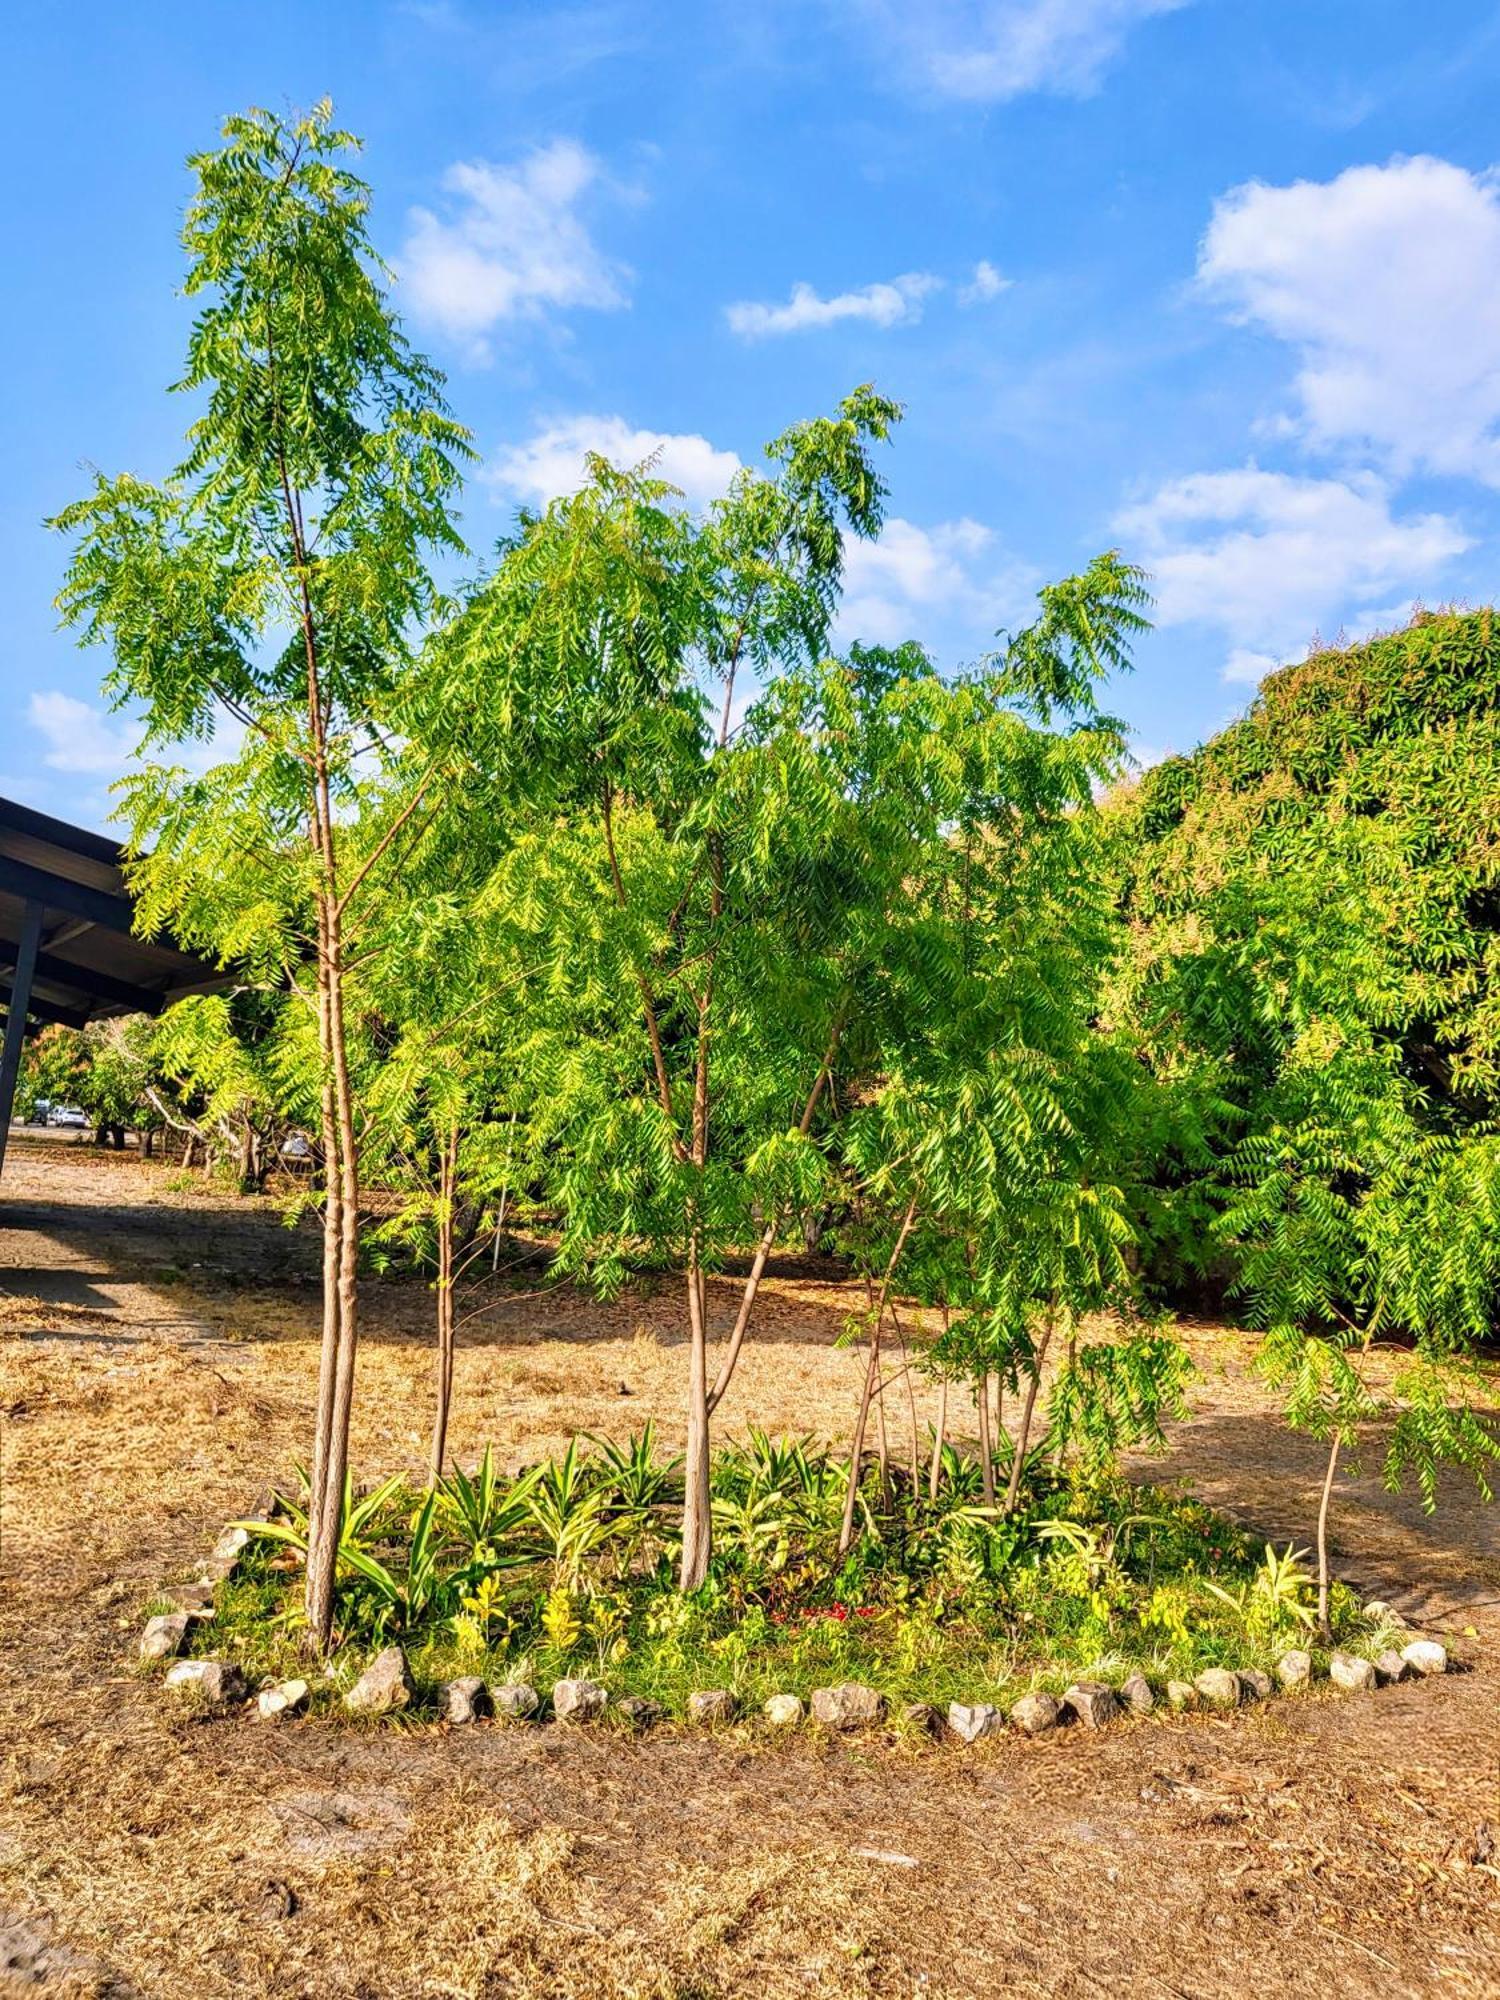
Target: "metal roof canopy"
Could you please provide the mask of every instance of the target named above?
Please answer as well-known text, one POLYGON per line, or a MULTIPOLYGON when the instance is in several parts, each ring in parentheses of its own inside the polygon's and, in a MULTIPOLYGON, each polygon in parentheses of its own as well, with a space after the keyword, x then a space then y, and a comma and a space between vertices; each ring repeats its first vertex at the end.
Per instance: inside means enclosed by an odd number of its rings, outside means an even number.
POLYGON ((110 839, 0 798, 0 992, 6 1007, 3 1051, 0 1055, 0 1168, 3 1162, 27 1020, 80 1027, 92 1020, 138 1012, 155 1014, 178 998, 228 985, 231 975, 169 942, 144 940, 133 933, 133 902, 123 874, 123 851, 110 839))

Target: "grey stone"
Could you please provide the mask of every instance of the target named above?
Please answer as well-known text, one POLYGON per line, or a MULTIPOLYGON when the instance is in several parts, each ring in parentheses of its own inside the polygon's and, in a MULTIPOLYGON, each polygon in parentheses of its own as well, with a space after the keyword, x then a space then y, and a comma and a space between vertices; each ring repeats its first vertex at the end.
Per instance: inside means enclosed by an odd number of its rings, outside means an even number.
POLYGON ((961 1704, 956 1702, 950 1704, 947 1713, 948 1726, 964 1743, 971 1743, 983 1737, 998 1733, 1004 1728, 1004 1717, 998 1708, 990 1704, 961 1704))
POLYGON ((1169 1680, 1166 1689, 1166 1695, 1169 1706, 1175 1711, 1189 1710, 1198 1707, 1199 1695, 1193 1684, 1179 1680, 1169 1680))
POLYGON ((559 1722, 579 1724, 594 1721, 603 1713, 608 1701, 607 1692, 602 1686, 586 1678, 570 1679, 555 1682, 552 1693, 554 1715, 559 1722))
POLYGON ((1365 1691, 1374 1687, 1376 1681, 1374 1665, 1368 1660, 1340 1652, 1335 1652, 1330 1658, 1329 1666, 1330 1678, 1336 1686, 1345 1691, 1365 1691))
POLYGON ((1393 1648, 1388 1648, 1378 1655, 1374 1661, 1377 1683, 1388 1684, 1400 1682, 1412 1676, 1414 1670, 1399 1651, 1393 1648))
POLYGON ((1407 1621, 1394 1607, 1381 1600, 1373 1600, 1363 1607, 1364 1617, 1378 1626, 1384 1626, 1398 1630, 1407 1629, 1407 1621))
POLYGON ((769 1723, 778 1728, 791 1727, 801 1724, 805 1716, 805 1707, 800 1698, 788 1693, 779 1693, 772 1696, 765 1702, 763 1711, 769 1723))
POLYGON ((535 1688, 525 1683, 506 1683, 492 1686, 490 1692, 495 1713, 510 1720, 526 1720, 536 1715, 541 1706, 539 1694, 535 1688))
POLYGON ((215 1617, 214 1584, 210 1579, 205 1578, 192 1582, 170 1586, 163 1594, 177 1610, 186 1612, 191 1620, 202 1622, 210 1621, 215 1617))
POLYGON ((191 1659, 178 1661, 168 1669, 165 1679, 167 1685, 180 1691, 194 1694, 208 1707, 221 1708, 243 1699, 247 1691, 243 1674, 237 1665, 215 1659, 191 1659))
POLYGON ((1097 1728, 1118 1718, 1121 1711, 1121 1704, 1113 1689, 1099 1683, 1076 1683, 1068 1689, 1062 1699, 1063 1705, 1086 1727, 1097 1728))
POLYGON ((665 1712, 659 1703, 641 1696, 627 1696, 617 1704, 617 1711, 633 1730, 643 1731, 653 1727, 663 1719, 665 1712))
POLYGON ((299 1677, 274 1684, 260 1691, 256 1701, 259 1713, 264 1719, 273 1720, 285 1715, 298 1713, 307 1706, 310 1691, 308 1682, 299 1677))
POLYGON ((1248 1701, 1269 1699, 1273 1692, 1273 1683, 1270 1675, 1262 1670, 1253 1668, 1240 1671, 1239 1676, 1243 1698, 1248 1701))
POLYGON ((1402 1649, 1402 1659, 1421 1676, 1446 1674, 1448 1663, 1448 1658, 1445 1648, 1438 1642, 1428 1639, 1416 1639, 1402 1649))
POLYGON ((1062 1706, 1054 1696, 1042 1691, 1033 1691, 1022 1696, 1011 1706, 1010 1721, 1025 1734, 1032 1736, 1057 1727, 1062 1715, 1062 1706))
POLYGON ((1199 1674, 1194 1683, 1197 1693, 1206 1704, 1215 1708, 1237 1708, 1242 1701, 1244 1691, 1238 1674, 1223 1668, 1210 1668, 1199 1674))
POLYGON ((937 1733, 942 1724, 941 1712, 931 1703, 918 1701, 907 1704, 902 1709, 902 1720, 910 1728, 929 1735, 937 1733))
POLYGON ((139 1644, 139 1655, 142 1661, 154 1661, 175 1658, 182 1650, 192 1621, 187 1611, 179 1610, 174 1612, 153 1616, 147 1621, 139 1644))
POLYGON ((858 1683, 846 1682, 835 1687, 814 1689, 811 1699, 811 1710, 814 1721, 838 1730, 851 1730, 876 1725, 883 1719, 886 1708, 885 1698, 869 1687, 858 1683))
POLYGON ((1155 1699, 1149 1683, 1143 1674, 1137 1672, 1130 1675, 1120 1686, 1118 1693, 1120 1699, 1133 1715, 1143 1715, 1151 1713, 1155 1704, 1155 1699))
POLYGON ((382 1650, 344 1696, 344 1704, 349 1713, 380 1714, 407 1708, 416 1692, 405 1656, 400 1647, 392 1646, 382 1650))
POLYGON ((704 1726, 724 1724, 733 1720, 736 1706, 732 1692, 722 1689, 690 1691, 687 1700, 687 1718, 693 1725, 704 1726))
POLYGON ((1284 1655, 1277 1664, 1276 1676, 1283 1690, 1290 1691, 1309 1684, 1312 1674, 1312 1658, 1306 1650, 1294 1649, 1284 1655))
POLYGON ((459 1725, 468 1724, 493 1713, 493 1704, 486 1684, 479 1676, 461 1676, 443 1685, 439 1691, 440 1714, 449 1724, 459 1725))
POLYGON ((211 1560, 215 1565, 235 1564, 251 1540, 249 1530, 239 1526, 226 1527, 211 1551, 211 1560))

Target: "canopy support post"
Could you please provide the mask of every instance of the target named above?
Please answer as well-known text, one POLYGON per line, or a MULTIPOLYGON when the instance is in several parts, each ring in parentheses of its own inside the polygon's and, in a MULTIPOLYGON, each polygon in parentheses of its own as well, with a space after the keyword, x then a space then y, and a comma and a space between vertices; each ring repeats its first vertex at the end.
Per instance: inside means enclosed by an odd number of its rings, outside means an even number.
POLYGON ((36 900, 27 900, 25 907, 11 987, 0 1065, 0 1169, 2 1173, 25 1034, 27 1016, 40 943, 44 906, 36 900))

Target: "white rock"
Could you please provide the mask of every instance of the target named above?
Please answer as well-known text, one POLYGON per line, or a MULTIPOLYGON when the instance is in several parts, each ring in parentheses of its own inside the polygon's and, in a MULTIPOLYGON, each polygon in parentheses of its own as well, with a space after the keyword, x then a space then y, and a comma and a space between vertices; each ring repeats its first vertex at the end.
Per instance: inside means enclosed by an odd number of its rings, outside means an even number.
POLYGON ((381 1651, 344 1697, 344 1705, 351 1713, 380 1714, 406 1708, 415 1696, 415 1689, 405 1657, 400 1647, 392 1646, 381 1651))
POLYGON ((439 1709, 444 1719, 453 1725, 469 1724, 493 1712, 493 1705, 485 1682, 479 1676, 461 1676, 441 1687, 439 1691, 439 1709))
POLYGON ((779 1693, 772 1696, 765 1702, 763 1712, 768 1722, 778 1728, 792 1727, 801 1724, 806 1712, 803 1702, 797 1696, 787 1693, 779 1693))
POLYGON ((600 1685, 588 1679, 561 1679, 553 1685, 552 1696, 554 1715, 559 1722, 574 1723, 585 1723, 595 1720, 603 1713, 608 1701, 607 1691, 600 1685))
POLYGON ((814 1721, 824 1726, 843 1731, 878 1725, 885 1715, 886 1705, 884 1697, 872 1688, 858 1683, 846 1682, 834 1687, 814 1689, 811 1698, 811 1713, 814 1721))
POLYGON ((1345 1691, 1355 1692, 1373 1689, 1376 1684, 1375 1668, 1369 1660, 1337 1651, 1330 1658, 1329 1666, 1330 1678, 1336 1686, 1345 1691))
POLYGON ((1114 1690, 1102 1683, 1076 1683, 1068 1688, 1062 1699, 1062 1706, 1071 1711, 1086 1728, 1098 1728, 1117 1719, 1121 1711, 1121 1703, 1114 1690))
POLYGON ((308 1681, 295 1678, 274 1684, 261 1690, 257 1698, 257 1707, 261 1717, 269 1720, 301 1711, 308 1702, 310 1691, 308 1681))
POLYGON ((139 1655, 143 1662, 174 1658, 182 1650, 192 1621, 187 1611, 176 1611, 150 1618, 145 1626, 139 1646, 139 1655))
POLYGON ((1001 1732, 1004 1727, 1004 1718, 1000 1709, 990 1704, 962 1704, 955 1702, 950 1704, 947 1713, 948 1726, 964 1743, 971 1743, 983 1737, 1001 1732))
POLYGON ((1010 1718, 1013 1724, 1027 1735, 1039 1734, 1056 1727, 1062 1717, 1062 1705, 1051 1694, 1041 1691, 1034 1691, 1020 1697, 1010 1709, 1010 1718))
POLYGON ((1309 1684, 1312 1673, 1312 1658, 1306 1650, 1294 1649, 1283 1656, 1277 1664, 1276 1675, 1283 1689, 1289 1691, 1309 1684))
POLYGON ((192 1691, 211 1707, 221 1707, 242 1698, 246 1691, 243 1676, 237 1666, 215 1659, 178 1660, 165 1675, 165 1685, 184 1692, 192 1691))
POLYGON ((1190 1683, 1179 1680, 1169 1680, 1166 1687, 1166 1696, 1170 1707, 1177 1711, 1194 1709, 1198 1706, 1199 1698, 1197 1689, 1190 1683))
POLYGON ((535 1715, 540 1707, 540 1696, 535 1688, 525 1683, 507 1683, 491 1686, 490 1693, 494 1709, 497 1714, 512 1720, 525 1720, 535 1715))
POLYGON ((1240 1670, 1239 1676, 1244 1700, 1263 1700, 1269 1698, 1273 1691, 1273 1684, 1269 1675, 1258 1669, 1240 1670))
POLYGON ((1121 1685, 1118 1691, 1119 1698, 1133 1715, 1146 1715, 1153 1711, 1155 1700, 1150 1684, 1142 1673, 1137 1672, 1130 1675, 1121 1685))
POLYGON ((695 1725, 708 1726, 729 1723, 734 1717, 736 1704, 732 1692, 722 1689, 691 1691, 687 1700, 687 1719, 695 1725))
POLYGON ((1438 1642, 1428 1639, 1416 1639, 1402 1649, 1401 1658, 1421 1676, 1440 1675, 1447 1671, 1448 1657, 1445 1648, 1438 1642))
POLYGON ((1393 1684, 1411 1677, 1415 1671, 1399 1652, 1392 1648, 1388 1648, 1376 1657, 1374 1663, 1377 1681, 1382 1684, 1393 1684))
POLYGON ((1199 1673, 1194 1682, 1195 1690, 1205 1703, 1214 1708, 1237 1708, 1245 1695, 1238 1673, 1222 1668, 1211 1668, 1199 1673))

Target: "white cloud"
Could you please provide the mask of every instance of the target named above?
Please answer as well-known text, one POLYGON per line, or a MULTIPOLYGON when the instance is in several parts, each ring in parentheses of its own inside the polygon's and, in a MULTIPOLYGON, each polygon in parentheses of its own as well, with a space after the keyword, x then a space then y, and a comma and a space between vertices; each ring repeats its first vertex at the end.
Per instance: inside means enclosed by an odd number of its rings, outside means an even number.
POLYGON ((836 625, 841 643, 856 639, 891 645, 910 638, 955 640, 976 646, 987 645, 997 630, 1024 613, 1036 579, 1000 549, 991 530, 967 517, 926 528, 893 516, 874 543, 851 538, 845 545, 844 593, 836 625))
POLYGON ((557 139, 510 168, 483 161, 455 164, 444 176, 443 186, 454 198, 446 219, 423 207, 412 210, 408 236, 397 266, 415 316, 466 342, 477 359, 487 356, 486 335, 501 324, 563 308, 617 309, 627 304, 628 271, 599 251, 579 210, 587 195, 602 183, 601 163, 577 142, 557 139))
POLYGON ((502 450, 486 469, 486 480, 506 495, 538 506, 577 489, 584 482, 586 454, 595 453, 622 467, 634 467, 653 457, 657 474, 682 490, 691 505, 702 506, 724 492, 741 464, 734 452, 716 448, 700 434, 674 434, 633 427, 619 415, 579 414, 541 427, 525 442, 502 450))
MULTIPOLYGON (((27 720, 45 741, 41 760, 48 768, 73 777, 102 778, 113 783, 137 760, 142 731, 138 721, 114 716, 101 707, 56 689, 33 691, 27 703, 27 720)), ((214 736, 205 742, 194 739, 150 751, 151 760, 174 764, 198 774, 237 755, 244 741, 244 724, 220 712, 216 719, 214 736)))
POLYGON ((28 701, 27 719, 46 741, 43 760, 49 768, 72 775, 119 777, 135 751, 140 731, 129 723, 111 718, 100 708, 56 689, 33 692, 28 701))
POLYGON ((989 302, 1011 287, 1014 281, 1002 274, 998 268, 988 260, 980 260, 974 268, 972 279, 960 288, 957 295, 961 306, 969 306, 989 302))
POLYGON ((882 327, 920 320, 923 298, 942 286, 942 280, 929 273, 913 273, 824 299, 806 282, 795 284, 788 302, 781 305, 739 301, 726 307, 725 316, 733 332, 750 339, 820 328, 847 320, 864 321, 882 327))
POLYGON ((1329 182, 1273 187, 1254 181, 1219 200, 1200 252, 1198 279, 1242 321, 1264 329, 1298 350, 1297 409, 1290 427, 1314 446, 1373 448, 1398 476, 1417 468, 1500 481, 1500 182, 1435 158, 1419 157, 1348 169, 1329 182))
POLYGON ((1159 625, 1197 624, 1218 630, 1230 646, 1225 678, 1256 681, 1277 662, 1299 655, 1316 629, 1331 635, 1349 617, 1373 617, 1373 606, 1436 578, 1448 562, 1472 545, 1452 518, 1436 513, 1393 515, 1387 484, 1372 472, 1343 479, 1294 477, 1253 467, 1193 475, 1165 484, 1151 499, 1122 510, 1114 527, 1152 571, 1159 625))
POLYGON ((860 12, 874 20, 896 62, 941 94, 972 101, 1005 101, 1034 91, 1083 97, 1095 90, 1132 29, 1145 19, 1175 11, 1189 0, 928 0, 918 8, 906 0, 860 0, 860 12))

